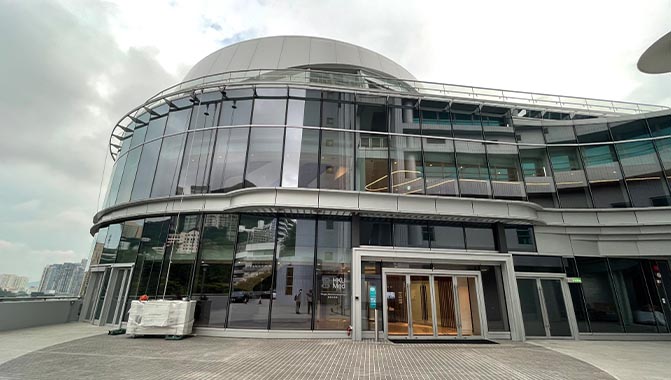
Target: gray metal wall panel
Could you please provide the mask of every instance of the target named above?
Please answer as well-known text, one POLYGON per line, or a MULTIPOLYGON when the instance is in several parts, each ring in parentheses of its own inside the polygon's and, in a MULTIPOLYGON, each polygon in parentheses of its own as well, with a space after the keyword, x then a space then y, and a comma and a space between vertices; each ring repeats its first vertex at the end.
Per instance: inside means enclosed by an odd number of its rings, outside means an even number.
MULTIPOLYGON (((197 78, 208 75, 209 73, 213 72, 212 67, 221 51, 216 51, 203 59, 196 64, 189 72, 184 80, 197 78)), ((218 69, 214 69, 214 72, 220 71, 218 69)))
POLYGON ((359 53, 359 49, 355 46, 348 44, 340 42, 335 42, 336 56, 336 62, 343 64, 350 64, 356 66, 363 66, 361 60, 359 53))
POLYGON ((250 68, 251 60, 255 52, 258 45, 259 40, 252 40, 243 44, 239 44, 237 50, 236 50, 228 67, 228 71, 239 70, 246 70, 250 68))
POLYGON ((362 66, 366 67, 371 68, 378 71, 383 71, 381 66, 380 59, 378 55, 366 49, 359 48, 359 53, 361 60, 362 66))
POLYGON ((250 63, 250 68, 278 68, 280 57, 284 43, 284 39, 273 38, 271 39, 260 39, 250 63))
POLYGON ((310 64, 318 64, 329 63, 331 64, 337 62, 335 45, 335 41, 315 38, 310 39, 310 64))
POLYGON ((310 51, 309 52, 310 40, 308 37, 294 37, 285 39, 279 62, 279 67, 283 68, 308 65, 309 61, 310 51))

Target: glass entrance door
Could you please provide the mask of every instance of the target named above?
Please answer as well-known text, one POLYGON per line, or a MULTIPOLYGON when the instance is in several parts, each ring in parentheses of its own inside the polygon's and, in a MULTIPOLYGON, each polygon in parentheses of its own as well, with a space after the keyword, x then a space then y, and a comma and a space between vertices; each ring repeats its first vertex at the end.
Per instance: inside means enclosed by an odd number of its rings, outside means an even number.
POLYGON ((100 266, 91 269, 89 282, 85 298, 84 312, 83 319, 97 325, 118 325, 123 317, 124 307, 126 303, 132 271, 132 267, 126 266, 100 266))
POLYGON ((561 279, 529 278, 518 278, 517 281, 525 330, 526 337, 569 337, 573 336, 569 319, 568 311, 566 305, 566 298, 565 293, 562 287, 561 279))
POLYGON ((483 336, 481 320, 483 320, 479 288, 479 277, 442 274, 390 274, 385 275, 386 286, 385 309, 385 316, 387 336, 392 339, 400 339, 413 338, 417 339, 432 338, 462 338, 479 337, 483 336))

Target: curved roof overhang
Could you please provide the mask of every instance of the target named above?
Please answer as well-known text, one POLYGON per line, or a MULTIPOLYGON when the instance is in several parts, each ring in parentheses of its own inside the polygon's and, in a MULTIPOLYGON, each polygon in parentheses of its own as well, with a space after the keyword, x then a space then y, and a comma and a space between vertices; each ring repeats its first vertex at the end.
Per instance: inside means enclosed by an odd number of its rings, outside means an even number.
POLYGON ((638 69, 643 72, 650 74, 658 74, 671 72, 671 31, 660 38, 649 47, 641 56, 637 64, 638 69))

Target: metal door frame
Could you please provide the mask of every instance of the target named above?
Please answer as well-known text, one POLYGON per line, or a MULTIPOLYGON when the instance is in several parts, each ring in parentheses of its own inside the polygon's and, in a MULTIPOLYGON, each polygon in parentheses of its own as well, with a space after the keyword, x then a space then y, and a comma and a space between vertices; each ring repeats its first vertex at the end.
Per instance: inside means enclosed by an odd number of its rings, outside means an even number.
POLYGON ((484 301, 484 295, 481 278, 481 273, 477 271, 443 270, 417 269, 395 268, 382 268, 383 315, 384 327, 384 332, 388 339, 388 306, 386 293, 387 291, 387 275, 405 275, 406 279, 405 283, 406 289, 406 304, 408 320, 408 334, 405 336, 394 336, 394 339, 434 339, 439 340, 444 339, 448 340, 461 339, 486 339, 488 331, 484 301), (410 297, 410 277, 416 275, 429 277, 433 332, 432 336, 425 335, 415 336, 412 324, 412 309, 410 297), (457 324, 457 335, 453 336, 438 336, 437 324, 434 276, 443 277, 451 277, 454 302, 455 316, 457 324), (480 335, 463 336, 461 313, 459 301, 457 279, 458 277, 475 278, 477 306, 478 306, 478 314, 480 321, 480 335))
MULTIPOLYGON (((544 336, 527 336, 525 330, 524 334, 526 339, 563 339, 578 340, 579 336, 578 328, 566 274, 564 273, 548 273, 526 272, 515 272, 516 279, 532 279, 536 281, 536 288, 541 308, 541 312, 546 335, 544 336), (551 336, 549 321, 545 297, 543 293, 541 280, 556 280, 560 281, 561 288, 567 314, 569 325, 571 332, 571 336, 551 336)), ((524 331, 524 325, 522 322, 522 328, 524 331)))
POLYGON ((93 323, 95 313, 95 309, 97 305, 105 273, 105 268, 96 266, 92 266, 89 270, 89 279, 86 290, 82 307, 83 312, 81 315, 81 321, 93 323), (99 282, 96 285, 93 273, 100 274, 98 277, 99 282), (90 318, 86 319, 87 312, 90 307, 91 313, 90 318))
POLYGON ((103 272, 103 278, 100 283, 96 292, 96 296, 93 308, 93 314, 89 323, 100 326, 110 325, 108 326, 118 325, 119 320, 122 319, 124 310, 130 287, 134 266, 132 263, 125 263, 121 264, 114 264, 92 265, 89 272, 103 272), (112 310, 112 302, 114 290, 112 288, 120 274, 124 277, 120 278, 122 282, 119 291, 117 302, 114 306, 114 315, 111 323, 107 323, 108 315, 112 310), (109 270, 109 274, 101 311, 99 319, 95 319, 95 310, 98 306, 100 299, 104 277, 109 270))

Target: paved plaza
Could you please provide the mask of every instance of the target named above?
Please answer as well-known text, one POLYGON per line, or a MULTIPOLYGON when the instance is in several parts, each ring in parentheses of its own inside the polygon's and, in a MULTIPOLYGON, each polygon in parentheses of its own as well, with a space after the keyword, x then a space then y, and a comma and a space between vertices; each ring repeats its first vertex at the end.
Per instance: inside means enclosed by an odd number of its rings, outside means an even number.
POLYGON ((614 379, 604 371, 570 356, 533 344, 508 342, 496 345, 452 344, 410 344, 376 343, 371 341, 355 342, 344 340, 239 339, 227 338, 193 337, 178 341, 168 341, 158 338, 130 338, 126 336, 97 335, 59 344, 29 353, 0 365, 0 379, 182 379, 614 379))

